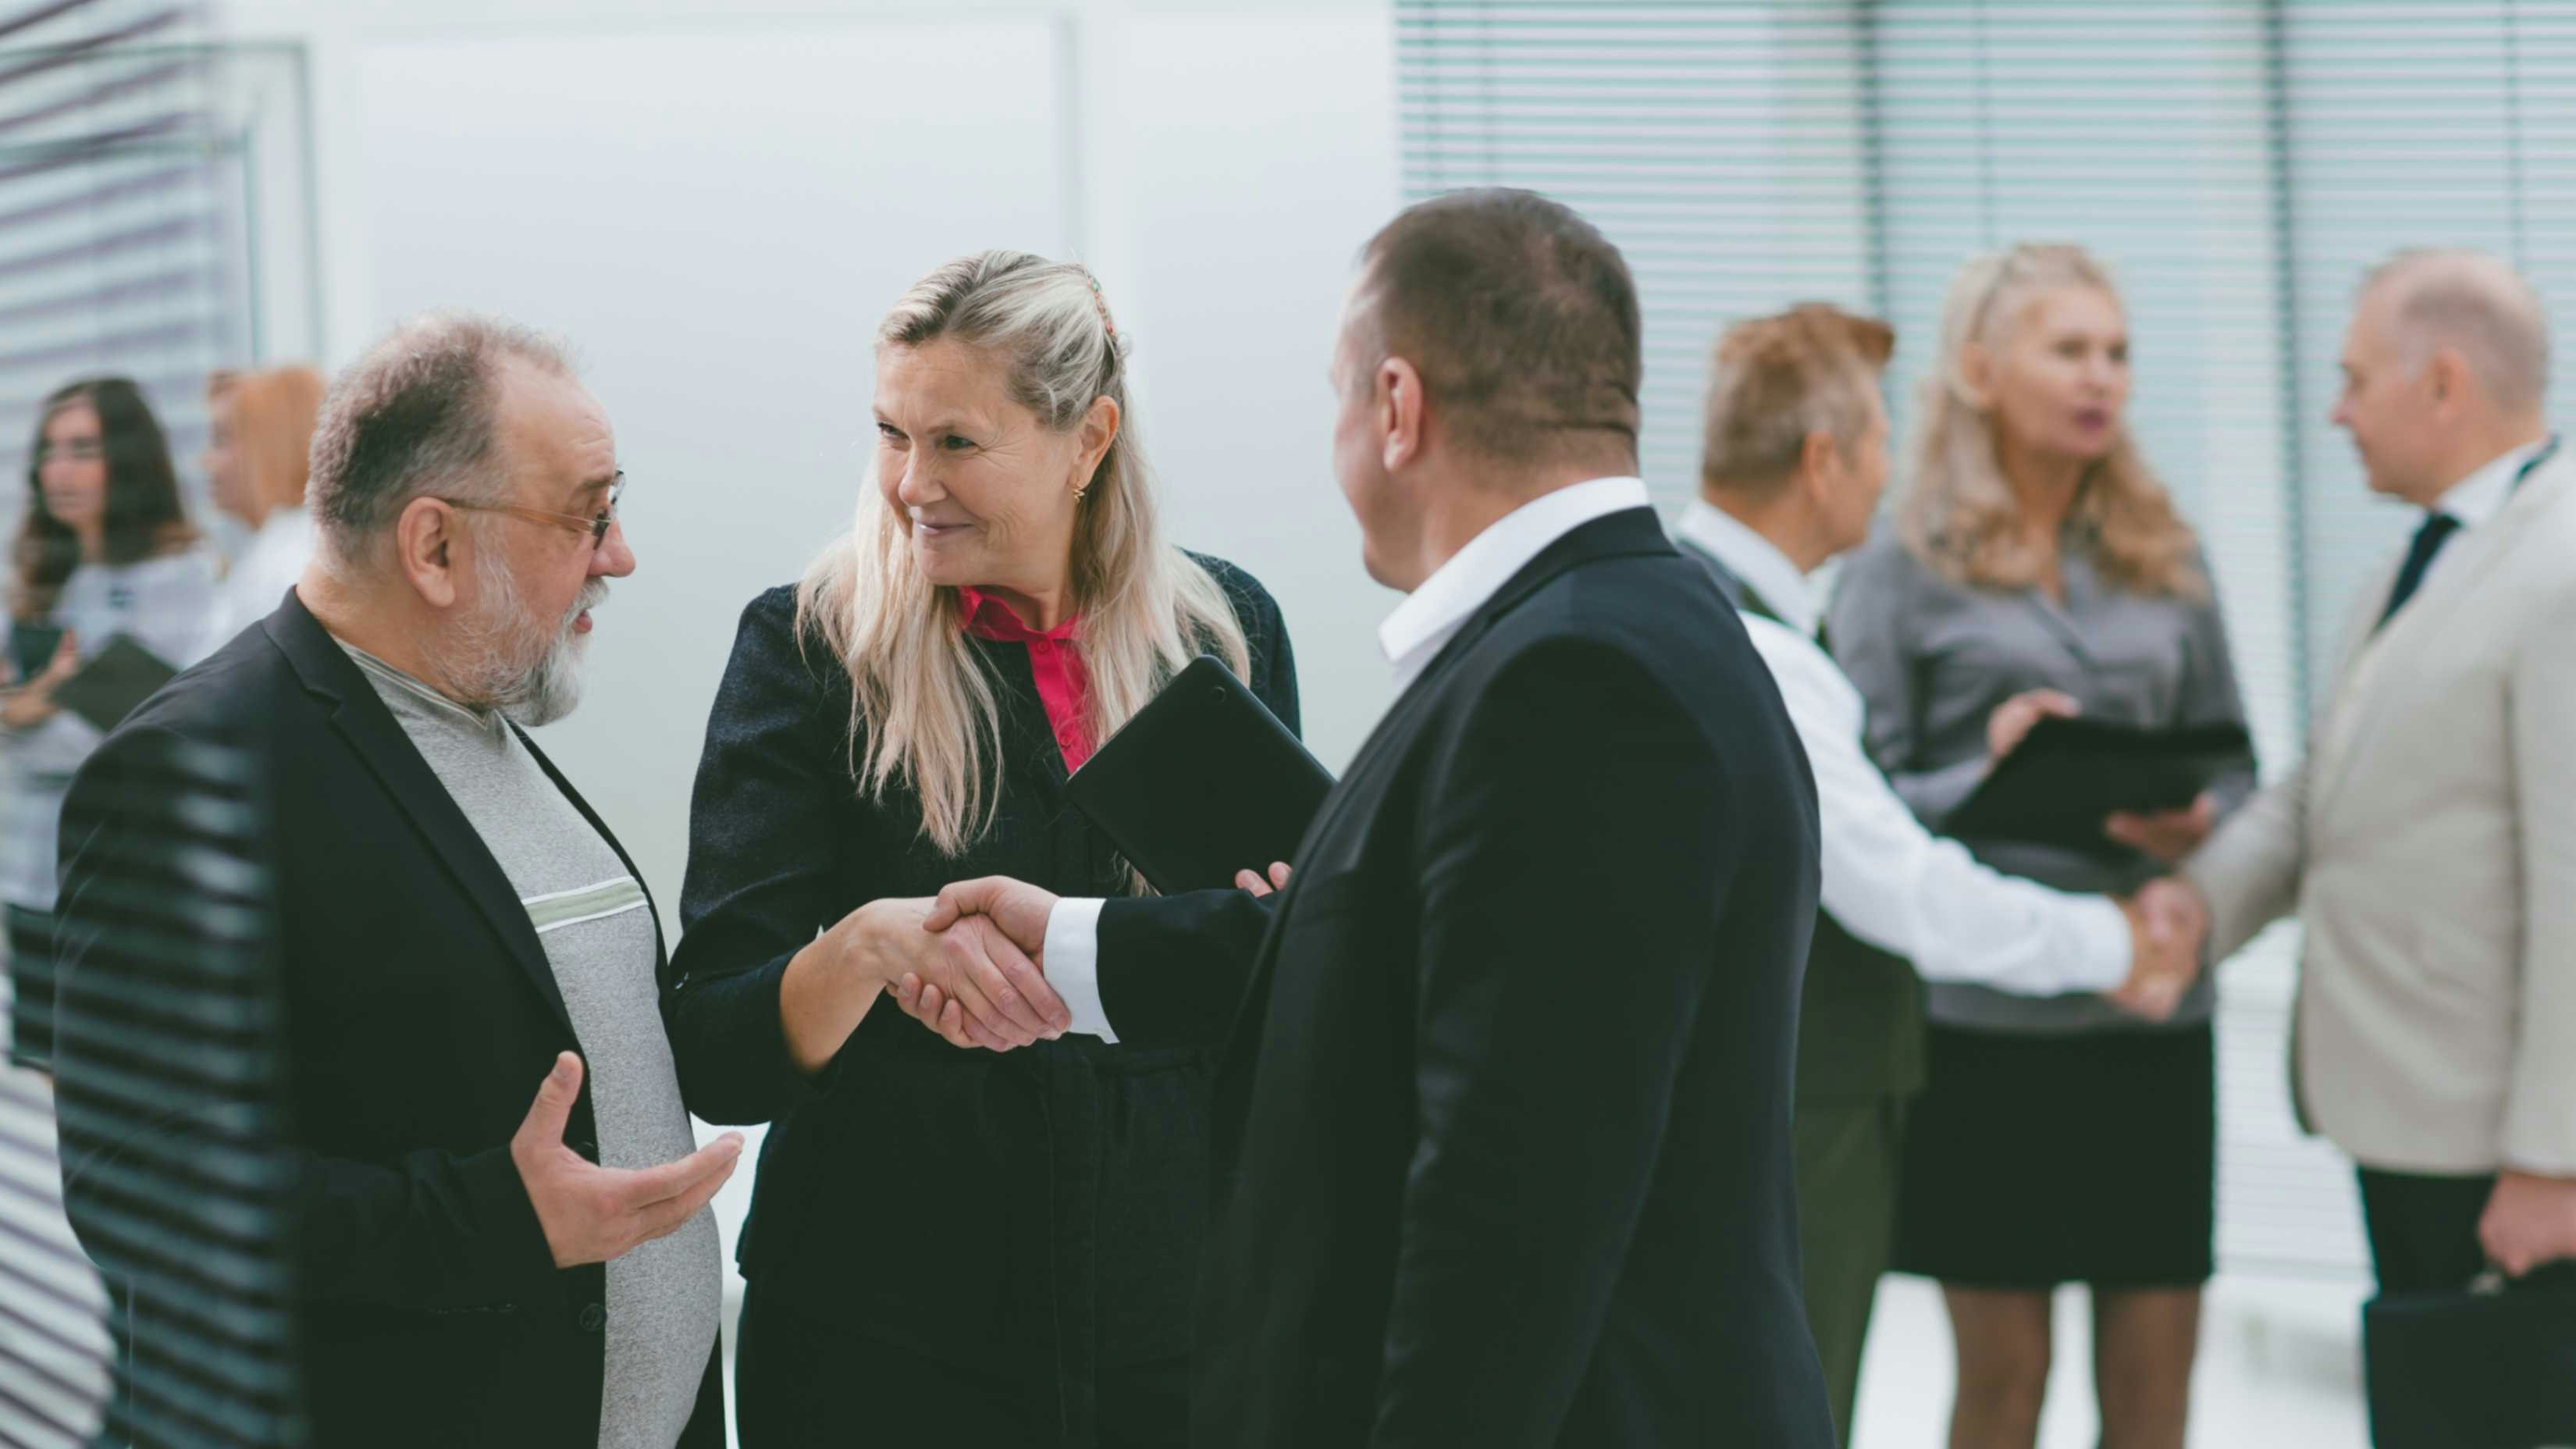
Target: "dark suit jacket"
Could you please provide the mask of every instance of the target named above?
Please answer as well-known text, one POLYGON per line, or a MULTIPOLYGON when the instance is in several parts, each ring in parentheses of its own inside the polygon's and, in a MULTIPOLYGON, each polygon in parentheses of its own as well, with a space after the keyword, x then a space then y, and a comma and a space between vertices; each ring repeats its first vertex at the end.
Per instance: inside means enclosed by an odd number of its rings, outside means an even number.
MULTIPOLYGON (((1802 990, 1796 1092, 1797 1105, 1842 1106, 1875 1105, 1889 1098, 1909 1098, 1921 1091, 1924 1079, 1924 987, 1908 960, 1858 939, 1820 908, 1802 990)), ((1721 593, 1739 609, 1780 624, 1779 614, 1712 554, 1684 540, 1678 547, 1708 570, 1721 593)))
MULTIPOLYGON (((121 778, 192 740, 255 750, 264 762, 285 1058, 294 1181, 289 1199, 304 1379, 316 1445, 595 1444, 603 1380, 604 1266, 556 1269, 508 1148, 557 1052, 580 1048, 537 934, 499 866, 357 667, 292 594, 276 612, 139 707, 91 757, 66 802, 60 913, 61 1099, 114 1101, 113 1023, 84 1023, 85 972, 120 970, 108 864, 121 778)), ((63 1163, 69 1216, 113 1280, 114 1171, 133 1133, 187 1130, 188 1123, 128 1123, 122 1131, 74 1131, 67 1111, 63 1163)), ((710 1356, 684 1446, 713 1449, 724 1442, 719 1354, 710 1356)), ((597 1160, 588 1080, 565 1140, 597 1160)), ((188 1351, 143 1335, 131 1347, 136 1364, 188 1351)), ((549 762, 548 774, 614 848, 614 838, 549 762)))
MULTIPOLYGON (((991 828, 956 857, 922 837, 919 800, 900 785, 881 800, 863 799, 851 773, 851 678, 826 647, 796 631, 794 590, 782 586, 750 602, 710 718, 693 800, 682 940, 666 973, 663 1007, 688 1105, 711 1122, 771 1122, 738 1255, 753 1315, 784 1308, 807 1326, 882 1341, 1029 1385, 1055 1404, 1067 1443, 1091 1442, 1097 1372, 1183 1356, 1204 1211, 1211 1041, 1146 1046, 1073 1035, 1005 1054, 959 1050, 880 1001, 823 1071, 809 1078, 791 1062, 780 1023, 779 991, 789 962, 823 930, 875 898, 929 896, 953 881, 1001 873, 1075 896, 1123 895, 1133 877, 1110 843, 1065 796, 1067 774, 1023 644, 969 637, 1002 711, 1001 757, 989 761, 996 813, 991 828), (925 1231, 958 1252, 917 1245, 925 1231)), ((1249 645, 1252 691, 1293 730, 1298 722, 1294 661, 1277 606, 1248 573, 1202 558, 1233 604, 1249 645)), ((865 1428, 862 1407, 806 1431, 816 1443, 865 1428)), ((1142 1436, 1134 1426, 1106 1423, 1103 1437, 1142 1436)))
POLYGON ((1322 809, 1276 907, 1230 891, 1108 904, 1099 925, 1103 1006, 1126 1040, 1232 1029, 1215 1099, 1216 1204, 1199 1287, 1193 1441, 1222 1447, 1832 1445, 1833 1429, 1801 1302, 1791 1163, 1790 1106, 1799 975, 1815 913, 1819 863, 1814 785, 1776 689, 1734 614, 1644 509, 1597 519, 1551 545, 1478 612, 1394 706, 1322 809), (1252 964, 1240 1007, 1209 964, 1219 941, 1252 964))

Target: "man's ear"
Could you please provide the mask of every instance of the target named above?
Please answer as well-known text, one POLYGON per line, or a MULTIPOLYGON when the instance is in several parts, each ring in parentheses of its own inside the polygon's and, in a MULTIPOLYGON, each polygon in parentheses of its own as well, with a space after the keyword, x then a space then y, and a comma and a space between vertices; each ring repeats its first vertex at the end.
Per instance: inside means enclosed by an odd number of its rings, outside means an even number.
POLYGON ((1391 473, 1419 460, 1424 451, 1430 411, 1420 371, 1407 360, 1393 356, 1379 363, 1373 378, 1376 409, 1382 440, 1382 465, 1391 473))
POLYGON ((391 531, 396 571, 432 608, 453 608, 459 599, 458 549, 470 546, 465 539, 461 513, 441 500, 423 497, 407 503, 391 531))
POLYGON ((1832 509, 1849 466, 1843 450, 1829 432, 1820 429, 1810 431, 1803 440, 1798 467, 1798 483, 1816 507, 1828 511, 1832 509))
POLYGON ((2424 383, 2435 406, 2446 415, 2452 414, 2469 395, 2471 375, 2467 359, 2456 347, 2446 345, 2435 348, 2425 365, 2424 383))

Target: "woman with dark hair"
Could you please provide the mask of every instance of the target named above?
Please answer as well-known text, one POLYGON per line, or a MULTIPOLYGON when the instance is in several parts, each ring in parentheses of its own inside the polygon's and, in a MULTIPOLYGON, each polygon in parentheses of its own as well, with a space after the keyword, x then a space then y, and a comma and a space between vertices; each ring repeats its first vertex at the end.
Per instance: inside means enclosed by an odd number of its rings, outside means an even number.
POLYGON ((57 704, 55 691, 121 634, 176 668, 208 653, 216 582, 215 560, 185 516, 165 435, 139 390, 127 379, 111 377, 72 382, 44 400, 30 457, 28 503, 11 555, 13 577, 7 598, 11 646, 0 661, 0 902, 5 907, 11 993, 11 1060, 41 1070, 51 1062, 51 939, 58 815, 69 781, 104 735, 94 722, 57 704))

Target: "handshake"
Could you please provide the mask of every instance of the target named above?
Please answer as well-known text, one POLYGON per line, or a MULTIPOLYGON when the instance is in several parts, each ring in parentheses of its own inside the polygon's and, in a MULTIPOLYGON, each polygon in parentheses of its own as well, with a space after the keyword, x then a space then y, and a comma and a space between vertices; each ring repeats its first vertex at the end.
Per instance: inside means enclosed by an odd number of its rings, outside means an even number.
MULTIPOLYGON (((1057 897, 1044 889, 1004 876, 950 884, 934 899, 877 901, 853 913, 835 931, 848 937, 840 954, 857 963, 857 979, 865 989, 892 997, 904 1012, 958 1047, 1004 1051, 1059 1037, 1072 1027, 1072 1013, 1043 973, 1046 940, 1057 897)), ((1237 876, 1237 886, 1259 897, 1286 887, 1291 867, 1274 863, 1266 876, 1246 869, 1237 876)))
MULTIPOLYGON (((1002 876, 952 884, 931 900, 879 901, 853 914, 843 927, 863 933, 864 978, 910 1016, 958 1047, 1005 1051, 1062 1036, 1072 1025, 1072 1014, 1043 972, 1048 925, 1058 897, 1041 888, 1002 876)), ((2206 907, 2195 888, 2177 877, 2154 880, 2117 903, 2129 926, 2132 950, 2130 975, 2104 997, 2130 1015, 2149 1021, 2167 1020, 2202 973, 2201 955, 2208 924, 2206 907)), ((1268 876, 1242 871, 1236 884, 1257 896, 1286 887, 1290 868, 1274 864, 1268 876)))
POLYGON ((2176 876, 2151 881, 2132 896, 2116 901, 2129 925, 2133 960, 2127 981, 2104 996, 2127 1013, 2149 1021, 2166 1021, 2202 973, 2201 955, 2208 927, 2208 911, 2196 888, 2176 876))

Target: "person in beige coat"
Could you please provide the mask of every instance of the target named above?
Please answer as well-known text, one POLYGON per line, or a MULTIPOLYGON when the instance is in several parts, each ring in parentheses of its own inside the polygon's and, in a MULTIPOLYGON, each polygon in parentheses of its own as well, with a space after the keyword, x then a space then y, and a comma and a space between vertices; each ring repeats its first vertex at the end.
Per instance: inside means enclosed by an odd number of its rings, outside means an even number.
POLYGON ((2330 699, 2317 716, 2306 762, 2244 807, 2185 866, 2210 910, 2209 959, 2223 959, 2275 919, 2295 911, 2306 930, 2292 1056, 2301 1119, 2354 1157, 2381 1291, 2459 1288, 2492 1264, 2517 1277, 2576 1253, 2576 460, 2546 426, 2547 337, 2543 311, 2529 285, 2502 260, 2468 251, 2402 252, 2364 280, 2342 352, 2344 387, 2332 419, 2351 433, 2373 489, 2426 511, 2409 551, 2379 570, 2355 598, 2330 699))

